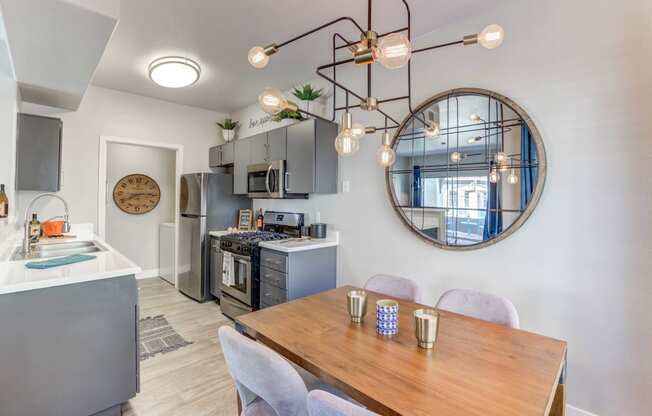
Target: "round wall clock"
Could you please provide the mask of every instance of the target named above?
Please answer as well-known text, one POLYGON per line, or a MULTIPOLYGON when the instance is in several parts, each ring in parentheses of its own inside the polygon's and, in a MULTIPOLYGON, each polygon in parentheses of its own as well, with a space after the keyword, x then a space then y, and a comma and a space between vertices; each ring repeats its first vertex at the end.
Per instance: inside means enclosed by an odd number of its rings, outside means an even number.
POLYGON ((117 182, 113 191, 113 198, 116 205, 123 211, 130 214, 143 214, 152 211, 158 204, 160 200, 160 188, 156 181, 147 175, 139 174, 132 174, 124 177, 117 182))

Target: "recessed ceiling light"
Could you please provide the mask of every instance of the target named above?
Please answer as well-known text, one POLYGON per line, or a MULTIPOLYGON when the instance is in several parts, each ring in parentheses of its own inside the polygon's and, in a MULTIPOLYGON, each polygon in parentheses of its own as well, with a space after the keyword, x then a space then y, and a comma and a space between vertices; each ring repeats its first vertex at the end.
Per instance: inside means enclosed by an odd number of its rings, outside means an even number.
POLYGON ((148 71, 150 79, 158 85, 168 88, 180 88, 189 86, 195 83, 199 79, 201 71, 199 64, 191 59, 175 56, 167 56, 154 60, 149 66, 148 71))

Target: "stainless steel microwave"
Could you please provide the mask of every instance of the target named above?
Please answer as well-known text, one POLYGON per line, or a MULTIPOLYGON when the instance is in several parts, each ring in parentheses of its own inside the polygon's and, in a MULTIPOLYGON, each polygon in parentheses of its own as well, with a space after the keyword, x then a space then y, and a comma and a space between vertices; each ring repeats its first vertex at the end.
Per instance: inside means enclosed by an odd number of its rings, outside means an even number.
POLYGON ((254 198, 275 198, 280 199, 284 198, 285 182, 286 177, 285 166, 285 161, 280 160, 278 161, 272 161, 268 163, 249 165, 247 168, 247 192, 249 197, 254 198))

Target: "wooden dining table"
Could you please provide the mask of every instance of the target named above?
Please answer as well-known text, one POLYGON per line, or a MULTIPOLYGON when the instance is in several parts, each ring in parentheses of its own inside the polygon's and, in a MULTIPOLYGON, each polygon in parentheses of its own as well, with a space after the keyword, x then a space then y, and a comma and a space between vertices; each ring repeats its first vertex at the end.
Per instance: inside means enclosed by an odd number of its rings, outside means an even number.
POLYGON ((235 321, 238 329, 272 349, 325 382, 334 386, 371 410, 382 415, 449 416, 463 415, 468 416, 522 416, 563 415, 565 406, 564 385, 567 343, 563 341, 442 310, 437 339, 432 350, 419 349, 414 332, 414 310, 427 307, 399 299, 399 333, 392 337, 384 337, 376 334, 375 302, 390 297, 368 291, 368 311, 361 325, 352 323, 347 311, 347 292, 356 288, 346 286, 241 316, 235 321))

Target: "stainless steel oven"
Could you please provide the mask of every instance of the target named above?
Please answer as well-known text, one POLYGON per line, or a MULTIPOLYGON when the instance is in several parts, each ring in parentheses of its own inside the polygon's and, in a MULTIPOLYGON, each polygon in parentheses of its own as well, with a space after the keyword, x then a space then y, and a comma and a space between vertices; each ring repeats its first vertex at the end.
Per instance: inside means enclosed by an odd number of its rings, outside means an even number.
POLYGON ((250 165, 246 168, 248 173, 247 184, 248 196, 254 198, 284 198, 285 174, 285 161, 280 160, 278 161, 272 161, 268 163, 250 165))
POLYGON ((220 285, 222 292, 225 293, 249 306, 253 306, 253 286, 251 257, 233 253, 229 253, 232 255, 234 264, 233 269, 233 284, 228 285, 223 282, 220 285))

